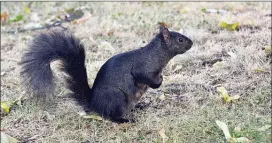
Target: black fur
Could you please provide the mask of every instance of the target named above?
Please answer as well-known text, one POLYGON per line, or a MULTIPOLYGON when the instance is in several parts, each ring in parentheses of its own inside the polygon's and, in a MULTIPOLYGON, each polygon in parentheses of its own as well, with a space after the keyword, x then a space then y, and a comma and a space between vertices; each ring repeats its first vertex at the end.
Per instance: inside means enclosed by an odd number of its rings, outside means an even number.
POLYGON ((31 88, 35 93, 44 96, 53 92, 54 87, 52 71, 50 67, 50 62, 57 59, 62 60, 64 65, 63 69, 71 76, 68 87, 75 93, 87 100, 87 107, 104 117, 119 123, 132 121, 123 117, 130 111, 130 107, 133 106, 140 96, 145 92, 148 87, 154 88, 158 88, 161 86, 163 79, 161 74, 163 69, 171 58, 172 59, 175 55, 183 53, 190 49, 193 43, 190 39, 176 32, 169 32, 167 28, 161 27, 160 33, 146 46, 139 49, 116 55, 111 58, 102 66, 97 75, 91 90, 88 85, 86 71, 84 63, 85 59, 85 55, 83 45, 80 44, 79 40, 75 38, 68 32, 57 32, 53 31, 47 34, 43 33, 36 37, 28 52, 24 55, 22 60, 23 68, 22 74, 25 85, 31 88))
POLYGON ((53 74, 50 65, 52 61, 60 59, 63 63, 62 69, 69 74, 71 78, 67 79, 67 83, 70 90, 74 92, 78 97, 89 96, 90 90, 87 80, 87 76, 85 66, 85 51, 83 46, 78 39, 74 38, 71 34, 67 32, 57 31, 51 31, 48 33, 42 33, 37 36, 33 41, 28 51, 24 55, 20 64, 22 64, 22 69, 21 74, 23 78, 23 82, 28 88, 36 94, 43 97, 43 98, 51 94, 54 90, 53 74))

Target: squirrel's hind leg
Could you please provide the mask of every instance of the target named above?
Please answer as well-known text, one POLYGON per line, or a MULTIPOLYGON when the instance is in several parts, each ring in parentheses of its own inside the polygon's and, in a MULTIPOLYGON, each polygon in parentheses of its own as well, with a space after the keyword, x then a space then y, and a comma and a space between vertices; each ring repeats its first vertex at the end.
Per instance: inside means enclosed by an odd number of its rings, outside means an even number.
POLYGON ((99 114, 105 118, 109 119, 114 122, 119 123, 133 122, 134 120, 126 118, 126 114, 128 113, 128 108, 129 102, 126 96, 124 93, 118 90, 111 89, 107 88, 103 88, 109 90, 102 90, 104 91, 99 90, 93 98, 91 102, 91 109, 95 112, 99 114))

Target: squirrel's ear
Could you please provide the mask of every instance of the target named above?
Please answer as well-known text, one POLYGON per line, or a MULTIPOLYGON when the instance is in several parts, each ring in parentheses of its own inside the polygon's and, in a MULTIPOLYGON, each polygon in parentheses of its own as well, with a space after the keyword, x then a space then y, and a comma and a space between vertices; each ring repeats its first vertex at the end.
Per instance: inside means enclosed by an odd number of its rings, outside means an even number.
POLYGON ((159 28, 160 32, 162 32, 166 27, 162 24, 161 23, 159 28))
POLYGON ((169 44, 170 46, 170 33, 168 29, 164 27, 164 29, 160 29, 163 36, 164 40, 168 46, 169 44))
POLYGON ((161 33, 166 27, 167 29, 167 24, 164 22, 158 22, 160 31, 161 33))

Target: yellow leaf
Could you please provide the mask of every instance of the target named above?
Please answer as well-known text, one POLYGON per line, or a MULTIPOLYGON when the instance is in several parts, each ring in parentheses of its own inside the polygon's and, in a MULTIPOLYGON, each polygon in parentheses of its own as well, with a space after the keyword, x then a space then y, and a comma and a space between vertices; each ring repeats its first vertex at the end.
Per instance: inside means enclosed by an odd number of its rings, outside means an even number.
POLYGON ((221 22, 221 24, 220 24, 222 28, 224 28, 230 31, 238 30, 238 29, 240 25, 240 23, 238 22, 230 24, 229 24, 225 22, 221 22))
POLYGON ((226 102, 229 103, 231 102, 231 98, 229 96, 225 96, 223 97, 226 102))
POLYGON ((237 23, 235 23, 231 25, 231 29, 232 31, 237 30, 240 24, 238 21, 237 23))
POLYGON ((233 95, 235 96, 231 96, 230 99, 232 100, 236 100, 240 98, 240 95, 233 95))
POLYGON ((226 22, 221 22, 221 27, 226 28, 228 25, 226 22))
POLYGON ((237 143, 235 142, 240 143, 248 143, 251 141, 245 137, 238 137, 240 138, 231 137, 228 127, 225 123, 218 120, 216 120, 216 123, 223 132, 226 139, 228 141, 232 143, 237 143))
POLYGON ((25 12, 29 14, 30 12, 31 14, 31 11, 29 7, 26 7, 25 10, 25 12))
POLYGON ((217 91, 221 94, 223 95, 227 95, 228 96, 227 90, 223 87, 217 87, 217 91))
POLYGON ((12 106, 12 103, 10 102, 1 102, 1 108, 7 113, 11 112, 10 111, 10 107, 12 106))
POLYGON ((228 103, 231 102, 231 99, 228 93, 227 94, 227 90, 223 87, 217 87, 217 91, 221 96, 224 100, 224 101, 228 103))
POLYGON ((168 138, 165 133, 165 131, 163 127, 159 132, 158 130, 159 135, 163 138, 163 140, 168 138))
POLYGON ((266 71, 262 68, 258 68, 256 69, 255 70, 255 71, 261 73, 266 71))
POLYGON ((225 62, 221 61, 219 61, 215 63, 214 62, 213 67, 218 68, 223 68, 225 66, 225 62))
POLYGON ((87 115, 81 116, 86 119, 90 119, 99 120, 100 121, 104 119, 97 114, 93 113, 91 115, 87 115))
POLYGON ((229 132, 228 126, 223 122, 222 122, 218 120, 216 120, 216 123, 223 132, 226 139, 226 140, 230 141, 232 138, 229 132))
POLYGON ((265 52, 267 55, 271 54, 271 46, 266 46, 265 48, 265 52))
POLYGON ((1 143, 15 143, 20 142, 18 140, 8 135, 3 132, 1 132, 1 143))

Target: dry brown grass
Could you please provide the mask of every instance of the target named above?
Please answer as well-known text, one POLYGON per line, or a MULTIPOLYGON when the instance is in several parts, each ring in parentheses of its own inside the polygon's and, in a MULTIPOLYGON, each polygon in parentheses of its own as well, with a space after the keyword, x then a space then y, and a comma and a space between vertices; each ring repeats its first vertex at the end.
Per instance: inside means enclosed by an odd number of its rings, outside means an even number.
MULTIPOLYGON (((271 12, 271 3, 258 2, 207 3, 203 2, 193 3, 184 2, 174 3, 135 2, 131 3, 108 2, 100 3, 83 2, 79 3, 33 2, 31 10, 38 13, 42 22, 52 15, 69 8, 85 7, 92 15, 88 21, 79 25, 66 24, 84 44, 86 49, 86 64, 88 72, 89 83, 92 84, 98 70, 107 59, 118 53, 128 51, 145 45, 157 31, 157 22, 165 21, 171 25, 170 29, 178 31, 183 28, 185 35, 190 36, 194 42, 193 48, 189 51, 172 59, 164 71, 164 81, 162 87, 157 90, 149 89, 141 101, 152 103, 146 110, 137 111, 136 116, 138 121, 134 126, 123 128, 107 120, 99 121, 84 119, 79 116, 80 106, 76 105, 73 99, 66 96, 67 91, 60 86, 56 92, 58 96, 54 105, 50 105, 46 108, 42 109, 29 100, 25 101, 22 106, 18 106, 12 109, 11 113, 1 119, 1 128, 8 134, 21 140, 27 140, 32 137, 28 142, 60 142, 71 143, 87 141, 94 142, 164 142, 158 133, 163 127, 168 138, 165 142, 225 142, 222 131, 215 125, 215 120, 220 120, 225 122, 229 125, 231 133, 237 137, 244 136, 255 142, 271 142, 271 130, 259 131, 260 127, 271 123, 271 64, 263 49, 266 45, 271 45, 271 17, 265 16, 271 12), (230 32, 219 28, 222 21, 234 22, 238 21, 244 25, 254 25, 261 28, 256 30, 246 29, 235 32, 230 32), (231 95, 238 94, 242 97, 231 105, 224 104, 214 89, 219 85, 224 86, 231 95), (225 63, 225 67, 202 66, 203 61, 216 59, 221 58, 225 63), (227 14, 206 14, 201 12, 201 8, 216 8, 228 10, 227 14), (104 41, 109 42, 113 48, 99 46, 104 41), (109 37, 103 34, 114 29, 114 35, 109 37), (262 68, 265 72, 257 73, 256 68, 262 68), (227 52, 232 52, 236 56, 230 56, 227 52), (165 100, 160 99, 161 95, 165 95, 165 100), (241 131, 233 129, 239 127, 241 131)), ((17 64, 31 39, 36 32, 26 32, 28 33, 8 34, 1 33, 1 101, 8 101, 14 100, 23 93, 25 89, 21 87, 19 72, 20 68, 17 64)), ((28 3, 7 3, 1 3, 1 13, 6 10, 12 15, 16 15, 23 10, 28 3)), ((30 22, 30 18, 26 15, 26 20, 17 24, 2 25, 1 30, 5 30, 23 25, 30 22)))

